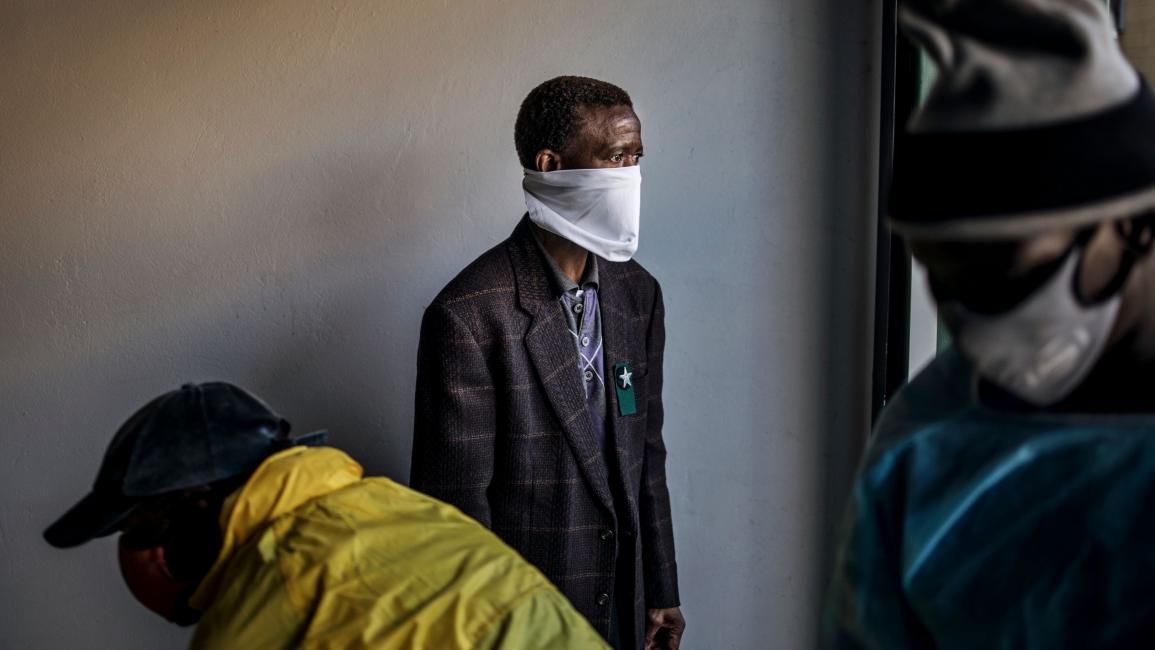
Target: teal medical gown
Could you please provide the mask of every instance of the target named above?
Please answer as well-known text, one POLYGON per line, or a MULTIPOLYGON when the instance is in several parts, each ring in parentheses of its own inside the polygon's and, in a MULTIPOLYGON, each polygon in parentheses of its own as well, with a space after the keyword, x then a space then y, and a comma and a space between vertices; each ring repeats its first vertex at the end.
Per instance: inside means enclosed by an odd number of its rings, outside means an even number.
POLYGON ((972 369, 954 351, 943 354, 899 394, 882 416, 851 495, 824 624, 827 648, 1049 649, 1155 648, 1155 415, 1017 414, 986 409, 974 400, 976 381, 972 369))

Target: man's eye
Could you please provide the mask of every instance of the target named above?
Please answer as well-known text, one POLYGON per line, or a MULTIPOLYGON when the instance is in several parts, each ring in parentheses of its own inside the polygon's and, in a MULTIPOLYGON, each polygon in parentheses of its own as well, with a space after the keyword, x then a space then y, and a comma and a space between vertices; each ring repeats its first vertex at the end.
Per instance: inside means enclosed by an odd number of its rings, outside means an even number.
POLYGON ((613 162, 621 162, 623 159, 623 154, 616 154, 612 156, 611 156, 610 160, 613 162))

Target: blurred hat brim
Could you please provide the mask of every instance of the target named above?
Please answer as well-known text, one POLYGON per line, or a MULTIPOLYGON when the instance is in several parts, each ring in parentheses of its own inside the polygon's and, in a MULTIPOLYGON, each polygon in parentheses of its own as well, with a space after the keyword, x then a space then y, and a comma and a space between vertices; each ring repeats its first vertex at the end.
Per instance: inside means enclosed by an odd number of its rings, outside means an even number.
POLYGON ((115 494, 100 493, 94 491, 86 496, 44 531, 44 539, 53 546, 59 548, 69 548, 78 546, 96 538, 106 536, 116 531, 117 527, 139 502, 139 499, 115 494))
POLYGON ((1110 220, 1133 217, 1155 209, 1155 95, 1145 81, 1132 99, 1119 107, 1080 119, 1025 129, 947 133, 907 133, 899 138, 889 205, 891 227, 900 234, 917 239, 975 240, 1024 238, 1060 228, 1080 228, 1110 220))

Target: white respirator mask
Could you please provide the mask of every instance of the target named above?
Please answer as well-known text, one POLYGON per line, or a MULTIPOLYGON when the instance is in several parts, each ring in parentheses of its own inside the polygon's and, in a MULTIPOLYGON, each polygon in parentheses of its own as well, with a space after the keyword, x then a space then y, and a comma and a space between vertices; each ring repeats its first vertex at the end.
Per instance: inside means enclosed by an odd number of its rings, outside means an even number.
POLYGON ((625 262, 632 258, 637 251, 640 220, 640 192, 641 176, 639 166, 587 169, 566 169, 548 172, 525 170, 523 189, 530 220, 542 228, 574 243, 600 257, 613 262, 625 262))
POLYGON ((1139 254, 1146 252, 1137 249, 1131 236, 1117 273, 1107 287, 1093 300, 1080 299, 1077 282, 1090 232, 1076 243, 1052 278, 1010 311, 995 316, 972 312, 956 301, 939 302, 940 312, 961 353, 973 362, 982 377, 1037 408, 1054 405, 1068 396, 1083 382, 1102 356, 1114 327, 1121 303, 1121 292, 1139 254))

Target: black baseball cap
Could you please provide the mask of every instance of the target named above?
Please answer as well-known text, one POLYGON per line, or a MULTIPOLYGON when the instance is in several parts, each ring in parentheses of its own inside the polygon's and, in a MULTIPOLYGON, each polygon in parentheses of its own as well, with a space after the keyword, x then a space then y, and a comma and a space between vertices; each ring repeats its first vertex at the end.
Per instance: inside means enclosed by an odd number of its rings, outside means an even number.
POLYGON ((250 473, 270 455, 294 444, 288 438, 290 425, 256 397, 240 388, 224 382, 189 384, 154 399, 134 414, 120 427, 106 451, 92 491, 46 530, 43 535, 48 543, 59 548, 73 547, 115 532, 120 522, 144 499, 174 491, 209 484, 250 473))

